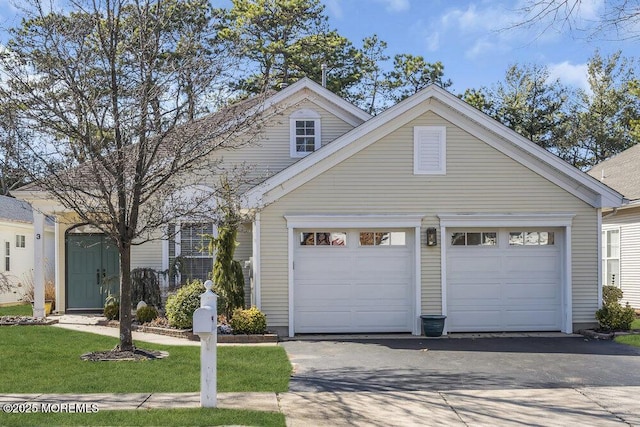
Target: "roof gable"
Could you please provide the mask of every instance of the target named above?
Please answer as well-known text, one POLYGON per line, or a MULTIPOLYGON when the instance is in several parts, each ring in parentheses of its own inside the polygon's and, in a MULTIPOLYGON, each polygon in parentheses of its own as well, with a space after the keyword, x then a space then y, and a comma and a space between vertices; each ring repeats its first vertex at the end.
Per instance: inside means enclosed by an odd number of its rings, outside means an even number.
POLYGON ((594 207, 619 207, 623 200, 621 195, 588 175, 572 166, 441 88, 434 85, 430 86, 364 123, 338 139, 270 178, 246 193, 246 200, 249 207, 259 207, 269 204, 370 145, 381 138, 428 111, 432 111, 567 191, 594 207))

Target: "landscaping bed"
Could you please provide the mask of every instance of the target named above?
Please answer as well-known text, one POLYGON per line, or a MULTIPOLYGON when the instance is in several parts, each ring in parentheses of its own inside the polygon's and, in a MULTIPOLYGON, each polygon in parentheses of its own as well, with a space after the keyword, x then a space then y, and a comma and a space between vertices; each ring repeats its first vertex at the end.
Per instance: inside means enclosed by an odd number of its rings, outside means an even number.
POLYGON ((52 319, 41 317, 36 318, 31 316, 0 316, 0 326, 30 325, 49 325, 53 324, 58 323, 58 319, 52 319))
MULTIPOLYGON (((278 335, 269 333, 256 335, 236 334, 238 335, 217 333, 217 342, 222 344, 226 343, 233 344, 246 344, 269 343, 274 343, 278 342, 278 335)), ((132 329, 139 332, 151 333, 186 339, 194 341, 199 341, 199 336, 193 334, 192 329, 182 329, 172 328, 168 326, 150 326, 145 324, 141 325, 133 323, 132 329)), ((116 328, 119 327, 119 322, 114 320, 105 320, 98 322, 99 325, 112 327, 116 328)))

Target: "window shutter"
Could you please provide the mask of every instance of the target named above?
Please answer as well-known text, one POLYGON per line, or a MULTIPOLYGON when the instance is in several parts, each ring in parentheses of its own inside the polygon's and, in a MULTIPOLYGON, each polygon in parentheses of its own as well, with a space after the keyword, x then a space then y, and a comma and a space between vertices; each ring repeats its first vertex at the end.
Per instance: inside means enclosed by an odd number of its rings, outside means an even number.
POLYGON ((418 126, 414 128, 414 174, 433 174, 444 175, 446 172, 446 128, 443 126, 418 126))

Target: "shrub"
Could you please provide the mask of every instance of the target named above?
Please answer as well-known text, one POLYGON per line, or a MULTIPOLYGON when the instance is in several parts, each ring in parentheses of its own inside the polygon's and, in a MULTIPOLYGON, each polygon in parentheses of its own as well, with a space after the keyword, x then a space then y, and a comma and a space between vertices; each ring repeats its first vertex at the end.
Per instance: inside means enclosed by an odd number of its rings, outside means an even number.
POLYGON ((596 317, 601 328, 609 331, 620 330, 629 330, 635 318, 635 310, 627 304, 623 307, 619 302, 623 295, 622 289, 613 286, 603 286, 603 305, 601 309, 597 310, 596 317))
POLYGON ((154 269, 146 268, 138 268, 131 271, 131 277, 132 295, 131 299, 134 304, 136 304, 141 301, 145 301, 150 306, 154 306, 159 307, 161 304, 161 298, 158 274, 154 269))
POLYGON ((158 317, 158 312, 156 308, 152 306, 144 306, 136 311, 136 318, 139 323, 146 323, 152 321, 158 317))
POLYGON ((104 310, 104 316, 109 320, 119 320, 119 316, 120 306, 118 302, 114 302, 109 304, 105 305, 104 310))
POLYGON ((234 334, 264 334, 267 328, 266 315, 255 307, 251 307, 250 309, 244 309, 238 308, 234 310, 230 323, 232 329, 234 334))
POLYGON ((200 296, 205 290, 204 286, 201 281, 196 279, 182 287, 174 294, 169 296, 166 303, 165 312, 170 325, 173 327, 184 329, 192 328, 193 324, 193 314, 196 309, 200 307, 200 296))

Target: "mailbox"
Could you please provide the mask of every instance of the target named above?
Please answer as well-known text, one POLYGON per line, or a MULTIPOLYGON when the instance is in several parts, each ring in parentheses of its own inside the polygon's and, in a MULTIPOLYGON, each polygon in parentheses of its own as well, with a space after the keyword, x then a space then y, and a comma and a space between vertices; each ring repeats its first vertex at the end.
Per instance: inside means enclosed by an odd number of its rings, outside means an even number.
POLYGON ((212 334, 217 326, 217 322, 215 318, 215 312, 212 308, 207 306, 198 308, 194 313, 193 318, 193 333, 199 335, 208 334, 212 334))

